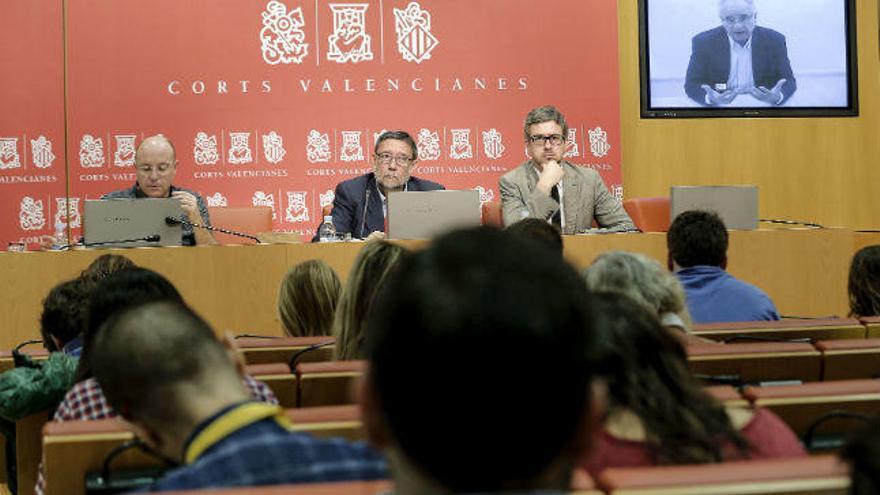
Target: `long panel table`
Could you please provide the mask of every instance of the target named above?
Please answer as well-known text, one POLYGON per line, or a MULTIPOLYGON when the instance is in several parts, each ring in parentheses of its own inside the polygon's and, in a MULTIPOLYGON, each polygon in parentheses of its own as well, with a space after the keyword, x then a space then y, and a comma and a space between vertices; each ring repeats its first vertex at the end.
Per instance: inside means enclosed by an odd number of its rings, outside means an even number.
MULTIPOLYGON (((112 252, 129 256, 136 264, 164 273, 178 288, 186 300, 220 332, 281 335, 276 309, 277 290, 284 273, 298 262, 318 258, 326 260, 344 280, 363 243, 339 243, 335 244, 294 244, 161 248, 138 248, 123 250, 88 250, 57 252, 0 253, 0 270, 5 281, 0 287, 0 314, 2 318, 0 349, 9 349, 22 340, 37 338, 41 301, 55 284, 76 275, 100 254, 112 252)), ((784 315, 814 317, 847 314, 846 282, 850 260, 856 248, 880 239, 846 229, 809 230, 809 229, 731 231, 728 269, 731 273, 764 289, 784 315)), ((665 264, 667 255, 665 233, 566 236, 565 255, 580 271, 598 255, 608 250, 625 250, 643 253, 665 264)), ((417 249, 427 241, 403 241, 405 247, 417 249)))

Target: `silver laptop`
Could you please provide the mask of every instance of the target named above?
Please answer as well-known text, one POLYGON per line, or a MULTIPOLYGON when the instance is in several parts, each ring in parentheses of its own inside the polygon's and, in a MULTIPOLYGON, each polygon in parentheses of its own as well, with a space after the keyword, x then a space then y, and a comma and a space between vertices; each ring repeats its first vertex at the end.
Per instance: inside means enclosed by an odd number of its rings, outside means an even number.
POLYGON ((481 206, 479 192, 475 190, 440 190, 420 192, 394 192, 389 194, 387 202, 388 237, 392 239, 404 239, 431 238, 455 229, 479 226, 481 222, 481 206))
POLYGON ((672 186, 670 195, 671 201, 671 221, 680 213, 689 210, 712 210, 720 216, 728 229, 739 230, 753 230, 758 228, 758 187, 751 185, 728 185, 726 186, 672 186))
POLYGON ((184 213, 177 198, 156 199, 152 198, 135 199, 86 200, 84 204, 83 229, 84 245, 94 247, 180 246, 182 241, 180 224, 168 225, 164 219, 168 216, 178 218, 184 213), (146 238, 154 238, 154 240, 143 240, 146 238))

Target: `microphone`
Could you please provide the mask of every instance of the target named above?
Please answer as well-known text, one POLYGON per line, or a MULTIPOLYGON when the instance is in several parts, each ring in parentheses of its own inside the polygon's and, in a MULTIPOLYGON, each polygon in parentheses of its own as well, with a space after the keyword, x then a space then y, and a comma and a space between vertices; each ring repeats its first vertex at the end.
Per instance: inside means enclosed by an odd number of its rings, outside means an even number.
POLYGON ((360 233, 359 237, 364 239, 364 233, 367 211, 371 194, 371 190, 368 185, 365 192, 365 201, 364 208, 362 216, 362 221, 360 227, 360 233))
POLYGON ((98 247, 106 245, 115 244, 124 244, 129 243, 144 242, 157 243, 161 240, 161 236, 157 234, 152 234, 154 235, 150 235, 138 238, 116 240, 112 240, 88 243, 83 243, 83 247, 98 247))
POLYGON ((261 245, 262 241, 258 238, 254 236, 240 232, 216 227, 197 224, 181 218, 177 218, 170 216, 165 217, 166 225, 181 225, 207 230, 213 232, 218 232, 252 240, 261 245))

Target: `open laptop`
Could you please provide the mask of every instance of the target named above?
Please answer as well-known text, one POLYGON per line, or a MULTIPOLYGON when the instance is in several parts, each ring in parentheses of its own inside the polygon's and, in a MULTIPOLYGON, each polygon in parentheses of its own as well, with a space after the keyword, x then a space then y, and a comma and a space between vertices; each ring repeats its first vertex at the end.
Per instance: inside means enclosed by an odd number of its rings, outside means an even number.
POLYGON ((672 186, 670 195, 671 203, 671 220, 684 211, 697 209, 714 211, 720 216, 728 229, 739 230, 753 230, 758 228, 758 187, 751 185, 727 185, 725 186, 672 186))
POLYGON ((167 225, 165 218, 170 216, 178 219, 183 213, 179 200, 175 198, 145 198, 135 199, 86 200, 84 204, 83 227, 84 244, 88 247, 132 247, 155 246, 180 246, 182 241, 181 225, 167 225), (159 236, 157 241, 140 240, 151 236, 159 236))
POLYGON ((387 207, 388 237, 392 239, 404 239, 431 238, 455 229, 478 226, 481 224, 481 206, 479 192, 475 190, 439 190, 437 191, 411 192, 393 192, 389 194, 387 207))

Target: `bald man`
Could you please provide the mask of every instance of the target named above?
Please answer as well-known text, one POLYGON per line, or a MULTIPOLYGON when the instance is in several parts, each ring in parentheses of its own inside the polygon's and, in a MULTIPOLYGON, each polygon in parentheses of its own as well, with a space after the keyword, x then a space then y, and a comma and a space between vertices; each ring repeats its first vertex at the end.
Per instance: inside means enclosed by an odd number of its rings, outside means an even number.
MULTIPOLYGON (((189 222, 206 226, 211 226, 206 202, 197 192, 172 185, 178 165, 174 146, 169 139, 161 135, 156 135, 144 139, 136 151, 135 164, 137 181, 133 187, 104 194, 101 199, 167 198, 178 198, 189 222)), ((185 223, 182 227, 182 244, 188 246, 217 244, 211 232, 204 229, 194 229, 185 223)))
POLYGON ((797 87, 788 55, 785 36, 776 31, 757 25, 757 11, 754 0, 718 0, 718 7, 721 26, 698 34, 692 39, 692 52, 686 76, 685 89, 688 96, 699 104, 707 106, 724 106, 729 104, 739 95, 748 94, 769 105, 781 105, 791 97, 797 87))

